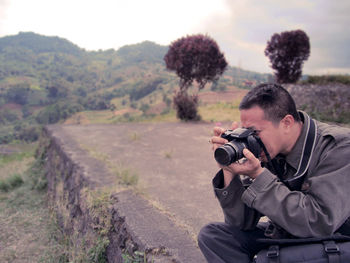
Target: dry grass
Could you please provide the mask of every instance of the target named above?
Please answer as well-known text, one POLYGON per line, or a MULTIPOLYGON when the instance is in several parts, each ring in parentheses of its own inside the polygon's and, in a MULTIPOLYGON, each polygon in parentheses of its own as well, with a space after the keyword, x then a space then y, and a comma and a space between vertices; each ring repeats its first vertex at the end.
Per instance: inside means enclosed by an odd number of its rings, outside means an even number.
POLYGON ((239 118, 240 114, 238 108, 238 103, 218 103, 214 104, 211 104, 199 107, 199 113, 204 121, 217 122, 226 122, 239 121, 239 118))
POLYGON ((0 224, 1 228, 0 235, 0 262, 62 262, 62 248, 56 240, 60 234, 46 204, 46 193, 32 189, 28 169, 33 159, 33 149, 23 151, 20 148, 20 152, 5 156, 0 155, 0 175, 2 180, 6 180, 15 174, 19 175, 23 178, 23 183, 7 191, 0 191, 0 224))

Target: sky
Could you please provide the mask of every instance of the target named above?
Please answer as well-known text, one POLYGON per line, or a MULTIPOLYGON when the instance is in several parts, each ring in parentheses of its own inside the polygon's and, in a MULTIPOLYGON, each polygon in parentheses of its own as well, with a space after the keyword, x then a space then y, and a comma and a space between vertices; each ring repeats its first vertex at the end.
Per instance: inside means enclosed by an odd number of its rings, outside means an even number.
POLYGON ((310 57, 304 64, 303 70, 304 74, 350 74, 350 36, 349 32, 350 20, 350 0, 291 0, 287 1, 275 0, 29 0, 0 0, 0 37, 16 34, 20 32, 34 32, 42 35, 62 37, 89 51, 94 50, 117 49, 125 45, 136 44, 146 40, 162 45, 169 45, 174 41, 184 36, 198 34, 206 34, 215 40, 231 66, 263 73, 273 73, 268 59, 264 54, 264 50, 268 41, 274 33, 301 29, 309 36, 311 47, 310 57))

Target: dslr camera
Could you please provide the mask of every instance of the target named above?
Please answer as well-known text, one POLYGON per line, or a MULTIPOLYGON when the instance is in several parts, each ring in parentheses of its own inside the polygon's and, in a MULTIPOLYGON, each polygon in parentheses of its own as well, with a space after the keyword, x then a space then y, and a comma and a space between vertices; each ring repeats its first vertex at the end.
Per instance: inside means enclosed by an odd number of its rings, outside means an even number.
POLYGON ((224 166, 228 166, 230 164, 239 160, 244 157, 243 153, 243 149, 246 148, 254 154, 254 156, 258 158, 261 152, 261 147, 257 136, 254 130, 250 129, 242 128, 238 128, 234 130, 228 130, 223 133, 221 137, 228 140, 228 142, 222 146, 217 148, 214 153, 214 157, 218 163, 224 166))

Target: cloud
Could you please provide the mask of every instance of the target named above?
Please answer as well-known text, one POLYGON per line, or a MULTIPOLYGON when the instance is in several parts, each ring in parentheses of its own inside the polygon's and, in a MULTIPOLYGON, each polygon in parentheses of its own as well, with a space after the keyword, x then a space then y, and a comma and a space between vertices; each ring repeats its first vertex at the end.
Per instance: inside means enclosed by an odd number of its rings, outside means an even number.
POLYGON ((19 31, 32 31, 46 35, 56 35, 66 38, 82 47, 89 49, 99 49, 118 48, 127 44, 134 44, 146 40, 154 41, 160 44, 168 44, 175 39, 192 33, 195 26, 211 12, 217 12, 222 11, 222 0, 213 1, 209 0, 182 0, 174 1, 152 0, 145 1, 141 0, 102 0, 98 1, 90 0, 49 0, 12 0, 5 34, 15 34, 19 31))
POLYGON ((4 30, 3 27, 4 20, 6 19, 7 15, 7 11, 9 4, 9 0, 0 0, 0 35, 2 35, 4 30))
POLYGON ((226 56, 233 65, 242 64, 244 69, 245 68, 261 72, 272 72, 268 60, 264 54, 264 50, 268 41, 274 33, 299 29, 303 30, 309 35, 311 46, 311 54, 309 60, 305 62, 304 72, 309 73, 327 73, 331 71, 338 70, 343 73, 350 72, 350 49, 349 45, 350 36, 347 32, 348 25, 350 24, 350 19, 348 15, 350 11, 350 2, 346 0, 336 1, 319 0, 311 1, 299 0, 293 1, 261 0, 248 0, 244 1, 234 0, 227 0, 226 3, 227 12, 223 15, 212 17, 203 22, 200 30, 206 32, 213 37, 224 51, 226 56))

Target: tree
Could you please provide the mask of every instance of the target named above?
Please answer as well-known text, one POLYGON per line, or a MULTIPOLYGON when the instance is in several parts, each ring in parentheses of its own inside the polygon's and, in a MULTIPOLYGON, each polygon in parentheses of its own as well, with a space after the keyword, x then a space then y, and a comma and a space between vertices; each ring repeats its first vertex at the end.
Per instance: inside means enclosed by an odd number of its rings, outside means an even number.
POLYGON ((293 31, 286 31, 279 34, 275 33, 268 42, 265 50, 265 54, 270 60, 272 69, 274 69, 275 73, 276 81, 279 83, 294 83, 301 77, 303 64, 308 58, 310 54, 310 45, 309 38, 305 32, 301 30, 297 30, 293 31))
POLYGON ((216 42, 208 36, 199 34, 181 38, 171 43, 168 51, 164 58, 167 69, 175 71, 180 79, 180 91, 176 92, 174 98, 174 103, 177 110, 181 109, 181 113, 178 112, 178 117, 184 120, 194 120, 199 119, 199 115, 192 113, 197 112, 198 99, 196 95, 192 96, 188 95, 187 90, 195 80, 199 85, 199 90, 203 88, 209 82, 217 80, 223 73, 227 67, 227 63, 216 42), (190 110, 184 110, 184 107, 190 107, 190 110), (189 116, 185 115, 190 112, 189 116))
POLYGON ((15 85, 10 87, 7 92, 5 96, 5 97, 7 100, 7 101, 23 105, 27 104, 28 100, 28 96, 31 90, 30 89, 29 84, 17 84, 15 85))
POLYGON ((217 44, 212 38, 200 34, 198 35, 189 36, 178 39, 171 44, 167 53, 164 58, 167 69, 175 71, 180 78, 180 88, 188 88, 194 80, 198 82, 200 89, 204 88, 206 83, 218 79, 220 75, 224 72, 227 66, 227 63, 224 57, 223 53, 221 53, 217 44))

